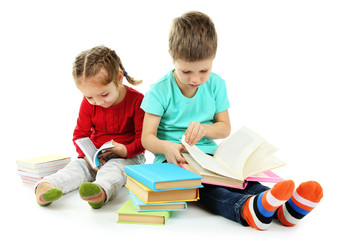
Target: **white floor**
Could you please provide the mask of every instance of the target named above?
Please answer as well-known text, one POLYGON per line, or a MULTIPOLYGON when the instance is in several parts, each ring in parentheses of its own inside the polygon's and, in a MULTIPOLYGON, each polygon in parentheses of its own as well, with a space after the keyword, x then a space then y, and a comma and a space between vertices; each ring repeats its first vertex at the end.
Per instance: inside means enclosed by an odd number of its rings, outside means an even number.
POLYGON ((78 190, 65 195, 57 201, 47 207, 40 207, 36 203, 32 188, 33 184, 22 183, 19 177, 13 173, 8 178, 2 185, 5 191, 1 198, 2 209, 1 214, 3 221, 0 235, 5 236, 13 235, 19 238, 32 239, 46 235, 50 235, 50 239, 60 239, 61 236, 65 237, 78 235, 78 239, 90 239, 96 236, 113 238, 127 236, 131 239, 143 236, 152 239, 172 239, 185 236, 194 237, 193 239, 204 239, 210 237, 230 237, 235 236, 244 238, 268 239, 272 238, 281 239, 295 238, 299 236, 312 236, 321 238, 330 233, 338 233, 338 224, 336 216, 340 211, 338 207, 332 207, 339 202, 332 199, 336 197, 332 185, 324 184, 325 196, 320 205, 296 226, 292 228, 284 227, 275 221, 267 232, 258 231, 249 227, 243 227, 238 224, 211 213, 207 211, 197 203, 189 203, 187 211, 174 213, 165 226, 118 224, 116 210, 128 199, 127 189, 123 188, 119 195, 113 200, 100 209, 94 210, 85 202, 78 197, 78 190), (7 180, 12 182, 11 186, 6 184, 7 180))

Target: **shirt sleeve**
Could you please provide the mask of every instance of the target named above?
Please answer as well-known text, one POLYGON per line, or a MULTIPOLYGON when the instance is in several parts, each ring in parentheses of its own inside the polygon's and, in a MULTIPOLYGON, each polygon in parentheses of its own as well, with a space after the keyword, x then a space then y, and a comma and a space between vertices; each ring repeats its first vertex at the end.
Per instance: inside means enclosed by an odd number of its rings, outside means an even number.
POLYGON ((140 154, 144 152, 144 149, 141 142, 142 130, 144 115, 144 111, 140 108, 143 97, 143 95, 140 95, 135 102, 133 107, 134 109, 134 119, 135 133, 135 137, 134 141, 126 145, 125 146, 127 150, 127 158, 130 158, 140 154))
POLYGON ((146 94, 142 102, 141 107, 145 112, 159 116, 163 116, 165 109, 164 107, 162 94, 159 93, 161 92, 157 89, 156 85, 152 85, 148 92, 146 94))
POLYGON ((78 139, 91 136, 91 131, 92 127, 91 118, 92 108, 88 101, 84 98, 81 104, 77 121, 77 124, 74 130, 73 135, 73 142, 76 148, 76 150, 79 155, 78 157, 80 158, 85 156, 84 154, 75 142, 78 139))
POLYGON ((217 79, 216 81, 212 81, 215 83, 214 90, 216 113, 222 112, 228 109, 229 109, 230 105, 228 98, 227 93, 226 85, 224 80, 217 76, 216 75, 217 79))

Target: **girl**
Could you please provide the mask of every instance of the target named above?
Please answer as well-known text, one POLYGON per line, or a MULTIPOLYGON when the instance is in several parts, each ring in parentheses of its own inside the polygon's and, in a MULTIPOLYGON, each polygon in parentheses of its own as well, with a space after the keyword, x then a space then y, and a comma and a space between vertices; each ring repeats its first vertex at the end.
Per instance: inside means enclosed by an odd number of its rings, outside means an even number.
POLYGON ((89 203, 92 208, 99 208, 106 202, 115 197, 126 181, 124 174, 124 165, 141 164, 145 162, 144 151, 141 142, 142 123, 144 116, 144 111, 139 108, 144 95, 123 84, 123 76, 134 86, 142 81, 136 81, 128 75, 115 51, 103 46, 99 46, 83 52, 77 56, 73 65, 73 77, 78 88, 82 93, 84 97, 80 107, 79 115, 73 137, 73 141, 87 136, 91 139, 97 148, 110 140, 115 146, 99 156, 101 163, 100 168, 92 169, 86 157, 79 147, 75 144, 79 157, 64 168, 56 173, 46 177, 37 183, 35 190, 38 204, 45 207, 58 199, 64 194, 79 188, 80 197, 89 203))

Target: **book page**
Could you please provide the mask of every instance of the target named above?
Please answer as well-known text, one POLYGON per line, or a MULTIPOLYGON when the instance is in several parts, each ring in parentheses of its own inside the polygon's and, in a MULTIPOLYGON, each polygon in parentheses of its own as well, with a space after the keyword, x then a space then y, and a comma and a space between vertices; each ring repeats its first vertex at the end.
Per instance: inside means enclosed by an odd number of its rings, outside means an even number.
POLYGON ((201 151, 198 147, 194 146, 191 146, 185 142, 184 137, 180 140, 192 157, 201 167, 205 169, 227 177, 238 179, 238 177, 232 172, 225 168, 220 164, 211 156, 201 151))
POLYGON ((243 127, 220 143, 215 152, 214 157, 222 164, 227 168, 232 169, 239 178, 244 179, 243 169, 247 160, 252 153, 264 142, 263 138, 251 130, 245 127, 243 127))
POLYGON ((262 172, 267 171, 286 165, 286 163, 284 162, 272 155, 263 156, 264 157, 259 158, 255 157, 252 159, 251 160, 249 165, 249 161, 246 165, 245 170, 245 177, 253 176, 254 175, 262 172))
POLYGON ((98 155, 99 155, 104 152, 107 150, 105 149, 113 148, 116 146, 112 144, 111 141, 107 141, 109 142, 104 143, 96 152, 94 155, 94 160, 97 166, 98 164, 99 166, 100 161, 98 157, 98 155))
POLYGON ((94 161, 94 156, 97 150, 97 149, 93 143, 90 139, 91 138, 86 137, 86 138, 77 139, 75 142, 80 148, 83 152, 89 161, 92 163, 93 167, 98 167, 93 165, 95 165, 93 161, 94 161))
POLYGON ((109 142, 104 143, 97 151, 95 155, 96 155, 97 158, 97 155, 103 152, 105 152, 106 149, 113 148, 116 146, 112 144, 111 141, 107 141, 109 142))
MULTIPOLYGON (((246 178, 255 174, 265 171, 270 170, 272 166, 276 165, 276 162, 272 162, 270 156, 276 152, 277 150, 274 146, 265 141, 254 151, 254 152, 248 159, 245 165, 244 170, 244 178, 246 178)), ((280 162, 281 166, 282 162, 280 162)))

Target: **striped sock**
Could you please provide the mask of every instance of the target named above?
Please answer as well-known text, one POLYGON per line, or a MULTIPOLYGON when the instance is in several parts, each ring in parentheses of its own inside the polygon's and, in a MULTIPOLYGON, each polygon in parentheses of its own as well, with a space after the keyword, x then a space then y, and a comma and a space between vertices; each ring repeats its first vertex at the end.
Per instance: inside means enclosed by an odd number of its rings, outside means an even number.
POLYGON ((245 219, 250 226, 259 230, 264 230, 268 229, 272 221, 274 214, 278 207, 280 207, 283 203, 289 199, 292 194, 294 190, 294 183, 291 179, 286 181, 282 181, 276 184, 275 184, 273 188, 258 195, 250 197, 245 203, 244 208, 242 213, 245 219))
POLYGON ((297 224, 300 219, 301 219, 314 209, 323 197, 323 190, 321 186, 318 182, 311 181, 301 183, 288 201, 279 208, 277 213, 279 221, 286 226, 293 226, 297 224))
POLYGON ((47 206, 51 204, 54 201, 60 198, 63 194, 62 190, 56 187, 55 187, 49 183, 45 182, 43 182, 36 187, 36 197, 37 201, 40 206, 47 206))
POLYGON ((89 182, 85 182, 83 183, 82 183, 79 189, 79 193, 82 199, 88 202, 88 203, 92 208, 96 209, 101 208, 105 201, 106 195, 104 191, 99 185, 89 182))

